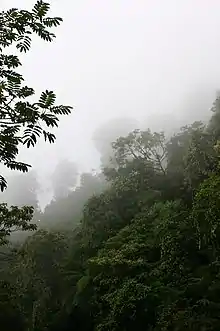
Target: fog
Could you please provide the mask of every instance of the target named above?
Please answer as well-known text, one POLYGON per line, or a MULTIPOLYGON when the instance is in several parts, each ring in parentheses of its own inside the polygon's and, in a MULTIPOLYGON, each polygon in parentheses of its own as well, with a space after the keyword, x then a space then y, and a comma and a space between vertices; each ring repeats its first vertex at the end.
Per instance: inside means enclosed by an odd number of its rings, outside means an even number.
MULTIPOLYGON (((61 120, 56 143, 52 145, 41 143, 33 150, 22 150, 20 158, 30 163, 37 172, 46 187, 45 181, 59 160, 66 158, 77 163, 83 172, 99 167, 99 155, 92 140, 95 130, 110 119, 132 117, 143 126, 153 126, 157 129, 165 129, 206 116, 220 84, 220 22, 219 18, 220 8, 220 1, 182 0, 81 0, 76 1, 54 0, 52 4, 52 14, 63 17, 64 22, 56 31, 57 38, 54 43, 48 44, 35 38, 31 51, 23 57, 23 73, 28 84, 36 89, 37 94, 46 89, 56 91, 58 102, 75 106, 72 115, 61 120)), ((28 0, 1 0, 2 9, 13 7, 30 8, 36 1, 28 0)))

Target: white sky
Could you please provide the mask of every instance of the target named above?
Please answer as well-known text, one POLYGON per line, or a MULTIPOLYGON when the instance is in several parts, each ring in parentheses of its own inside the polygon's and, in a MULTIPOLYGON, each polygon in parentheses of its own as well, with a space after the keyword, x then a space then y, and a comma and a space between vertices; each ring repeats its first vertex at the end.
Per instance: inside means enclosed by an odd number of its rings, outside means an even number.
MULTIPOLYGON (((133 116, 141 120, 153 115, 159 118, 160 113, 172 113, 171 117, 167 117, 168 122, 173 117, 181 117, 181 111, 186 111, 189 117, 192 110, 187 105, 199 102, 206 107, 211 101, 215 91, 220 85, 220 0, 61 0, 51 0, 53 15, 63 17, 64 23, 56 30, 57 40, 50 45, 36 39, 30 52, 24 58, 23 72, 29 85, 33 87, 39 92, 47 89, 56 91, 60 103, 73 105, 75 110, 71 116, 61 121, 55 145, 42 145, 27 154, 27 158, 41 173, 49 173, 59 158, 67 157, 78 162, 87 170, 96 166, 98 157, 92 145, 91 136, 97 126, 108 119, 118 116, 133 116)), ((35 2, 31 0, 0 0, 3 8, 17 7, 30 9, 35 2)))

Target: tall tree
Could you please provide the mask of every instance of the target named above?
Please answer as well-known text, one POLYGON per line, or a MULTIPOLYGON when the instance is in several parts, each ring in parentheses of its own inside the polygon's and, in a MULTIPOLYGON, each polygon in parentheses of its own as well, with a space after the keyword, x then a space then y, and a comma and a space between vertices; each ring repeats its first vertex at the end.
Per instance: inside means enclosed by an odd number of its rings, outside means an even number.
POLYGON ((41 221, 39 226, 43 228, 58 229, 72 229, 78 225, 82 217, 84 206, 88 199, 94 195, 102 192, 106 186, 106 183, 103 177, 98 174, 83 173, 80 178, 80 182, 74 190, 70 192, 67 196, 58 196, 59 198, 51 201, 46 207, 41 217, 41 221))

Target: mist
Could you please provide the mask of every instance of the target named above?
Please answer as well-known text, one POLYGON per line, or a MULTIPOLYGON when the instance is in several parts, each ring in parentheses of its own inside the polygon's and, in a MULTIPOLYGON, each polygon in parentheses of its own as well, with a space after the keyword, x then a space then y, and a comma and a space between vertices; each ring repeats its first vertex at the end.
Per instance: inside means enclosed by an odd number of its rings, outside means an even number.
MULTIPOLYGON (((151 127, 155 130, 171 130, 197 119, 205 119, 210 116, 209 110, 215 97, 216 90, 220 87, 220 68, 219 64, 220 52, 220 23, 219 19, 220 3, 214 0, 208 1, 191 0, 183 1, 170 0, 164 1, 143 0, 79 1, 51 1, 53 14, 63 17, 64 22, 56 31, 57 38, 54 43, 48 44, 36 39, 28 55, 23 55, 23 74, 28 84, 36 89, 37 94, 46 89, 56 91, 58 103, 65 103, 74 106, 73 114, 62 120, 56 133, 58 138, 54 145, 46 145, 40 142, 33 150, 22 149, 19 157, 22 161, 30 163, 38 175, 40 183, 46 192, 50 191, 48 177, 59 161, 66 159, 77 164, 80 172, 86 172, 100 167, 100 155, 93 140, 95 132, 106 123, 116 118, 132 118, 141 127, 151 127)), ((2 9, 14 7, 30 9, 36 1, 30 0, 2 0, 2 9)), ((44 205, 51 199, 51 193, 41 193, 40 199, 44 205)))
POLYGON ((220 330, 220 263, 220 64, 220 2, 215 0, 206 1, 196 0, 52 0, 47 3, 42 0, 1 0, 2 8, 10 11, 0 13, 0 102, 1 106, 0 163, 0 304, 0 321, 7 331, 25 331, 32 330, 57 331, 95 331, 220 330), (53 38, 53 31, 57 38, 50 43, 46 42, 53 38))

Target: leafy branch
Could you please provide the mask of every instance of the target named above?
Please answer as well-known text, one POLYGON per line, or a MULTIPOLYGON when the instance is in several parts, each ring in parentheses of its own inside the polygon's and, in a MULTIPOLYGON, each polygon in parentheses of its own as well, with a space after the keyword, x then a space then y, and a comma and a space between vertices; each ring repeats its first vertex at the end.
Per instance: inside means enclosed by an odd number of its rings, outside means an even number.
MULTIPOLYGON (((0 13, 0 117, 0 163, 11 169, 26 172, 31 165, 16 161, 20 145, 25 145, 27 148, 35 146, 38 140, 42 137, 50 143, 54 142, 56 138, 54 134, 50 131, 53 127, 58 127, 60 115, 70 115, 72 108, 71 106, 55 105, 56 97, 55 92, 47 90, 43 92, 37 102, 32 103, 26 99, 34 96, 35 92, 33 88, 24 85, 24 77, 16 70, 22 65, 20 60, 17 55, 2 52, 13 44, 19 52, 27 53, 31 47, 32 35, 36 34, 45 41, 50 42, 56 37, 50 28, 59 26, 62 21, 60 17, 51 17, 47 16, 51 5, 41 0, 38 0, 31 11, 23 10, 19 10, 15 8, 0 13)), ((6 181, 1 175, 0 180, 0 188, 2 191, 8 186, 6 181)))

